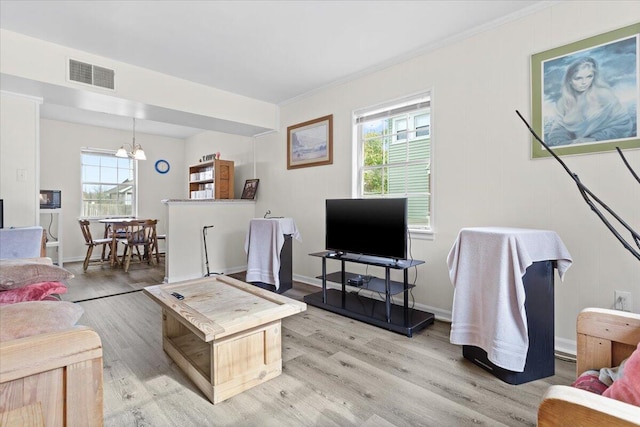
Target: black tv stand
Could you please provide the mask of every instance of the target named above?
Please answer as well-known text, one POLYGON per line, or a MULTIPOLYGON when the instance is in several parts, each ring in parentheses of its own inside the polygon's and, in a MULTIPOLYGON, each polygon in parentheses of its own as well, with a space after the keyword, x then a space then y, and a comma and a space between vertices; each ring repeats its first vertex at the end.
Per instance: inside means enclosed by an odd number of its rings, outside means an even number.
POLYGON ((425 263, 419 260, 399 260, 346 253, 338 253, 330 251, 323 251, 309 255, 322 258, 322 275, 317 277, 322 278, 322 291, 305 296, 304 301, 308 304, 364 322, 396 332, 402 333, 410 337, 417 331, 433 323, 434 319, 433 314, 409 307, 409 297, 408 292, 414 285, 408 285, 408 268, 425 263), (361 275, 348 272, 344 269, 347 262, 371 265, 385 268, 385 278, 368 277, 361 281, 361 275), (359 295, 358 292, 347 292, 346 287, 350 286, 349 282, 359 284, 353 289, 365 289, 385 295, 384 301, 359 295), (327 274, 326 269, 326 259, 332 259, 341 261, 341 271, 327 274), (390 279, 390 269, 403 270, 404 282, 397 282, 390 279), (403 305, 392 304, 390 296, 403 293, 403 305), (341 283, 341 289, 327 289, 327 281, 341 283))

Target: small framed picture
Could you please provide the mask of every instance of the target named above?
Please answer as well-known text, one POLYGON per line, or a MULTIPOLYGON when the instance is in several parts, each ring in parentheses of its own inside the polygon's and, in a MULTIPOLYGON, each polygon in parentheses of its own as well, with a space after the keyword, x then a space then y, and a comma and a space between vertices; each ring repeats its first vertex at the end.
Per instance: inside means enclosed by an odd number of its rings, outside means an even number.
POLYGON ((329 165, 333 163, 333 157, 332 153, 333 143, 333 116, 330 115, 287 127, 287 169, 291 169, 323 165, 329 165))
POLYGON ((254 200, 256 195, 259 182, 259 179, 249 179, 245 181, 244 188, 241 197, 241 199, 245 199, 254 200))

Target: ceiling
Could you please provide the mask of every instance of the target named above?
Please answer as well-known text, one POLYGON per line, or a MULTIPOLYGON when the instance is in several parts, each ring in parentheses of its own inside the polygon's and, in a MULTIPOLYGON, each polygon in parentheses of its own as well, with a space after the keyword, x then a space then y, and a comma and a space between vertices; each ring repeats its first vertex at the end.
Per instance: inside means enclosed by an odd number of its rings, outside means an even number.
MULTIPOLYGON (((0 0, 0 27, 15 32, 271 103, 283 104, 321 89, 392 65, 513 18, 547 6, 551 2, 518 0, 422 1, 167 1, 29 1, 0 0)), ((115 128, 131 129, 131 118, 77 110, 72 103, 63 106, 44 98, 42 117, 115 128)), ((181 121, 177 117, 172 124, 138 120, 135 127, 141 132, 184 138, 211 127, 175 126, 181 121)))

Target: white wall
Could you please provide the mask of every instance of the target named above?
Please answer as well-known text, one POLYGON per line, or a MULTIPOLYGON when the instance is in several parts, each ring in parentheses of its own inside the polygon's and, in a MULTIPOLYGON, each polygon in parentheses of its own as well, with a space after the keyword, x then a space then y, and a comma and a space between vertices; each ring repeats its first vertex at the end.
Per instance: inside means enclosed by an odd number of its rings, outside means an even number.
MULTIPOLYGON (((319 260, 307 255, 324 248, 324 199, 350 196, 352 166, 351 115, 353 110, 425 90, 432 90, 433 112, 435 240, 412 240, 413 258, 427 260, 418 270, 417 286, 413 292, 417 306, 429 308, 442 317, 450 316, 453 294, 445 258, 462 227, 498 225, 550 229, 558 232, 575 260, 562 283, 556 279, 556 333, 561 347, 571 347, 575 338, 575 319, 581 309, 588 306, 612 307, 615 288, 632 292, 636 313, 640 306, 640 263, 619 244, 584 203, 571 180, 553 159, 530 160, 530 135, 514 112, 519 109, 527 118, 530 114, 530 58, 532 54, 634 23, 640 18, 640 2, 564 2, 425 54, 406 62, 282 106, 280 128, 330 114, 334 115, 334 165, 286 170, 286 131, 260 137, 257 144, 258 176, 261 180, 261 196, 255 212, 271 209, 274 214, 294 217, 304 241, 294 246, 294 275, 314 283, 321 267, 319 260)), ((636 230, 640 229, 640 186, 631 178, 614 152, 590 155, 566 157, 566 161, 588 186, 619 212, 636 230)), ((627 159, 640 171, 640 150, 626 150, 627 159)))
POLYGON ((209 261, 209 272, 214 273, 234 273, 246 269, 247 257, 244 244, 250 221, 254 216, 255 206, 254 201, 235 200, 203 201, 175 200, 166 202, 168 225, 165 280, 170 283, 202 277, 206 272, 206 262, 207 256, 209 261), (207 250, 205 255, 203 226, 214 225, 206 231, 207 250))
POLYGON ((4 200, 4 227, 16 227, 37 225, 38 199, 39 184, 38 179, 38 132, 39 106, 42 100, 9 93, 3 92, 0 96, 0 198, 4 200))
MULTIPOLYGON (((83 147, 117 150, 122 143, 131 143, 133 133, 124 131, 81 125, 66 122, 42 119, 40 123, 40 186, 44 189, 62 189, 63 229, 64 261, 84 259, 86 252, 82 235, 77 221, 81 214, 81 173, 80 154, 83 147)), ((187 174, 184 169, 184 141, 177 139, 136 132, 136 143, 142 144, 148 160, 138 162, 138 184, 139 188, 138 211, 139 216, 158 219, 158 233, 164 233, 166 221, 166 209, 160 200, 172 198, 183 198, 187 190, 187 174), (166 159, 170 164, 170 172, 161 175, 155 171, 155 162, 160 159, 166 159)), ((91 227, 95 237, 101 236, 103 228, 100 224, 95 224, 91 227)), ((43 224, 48 226, 48 220, 45 216, 43 224)))

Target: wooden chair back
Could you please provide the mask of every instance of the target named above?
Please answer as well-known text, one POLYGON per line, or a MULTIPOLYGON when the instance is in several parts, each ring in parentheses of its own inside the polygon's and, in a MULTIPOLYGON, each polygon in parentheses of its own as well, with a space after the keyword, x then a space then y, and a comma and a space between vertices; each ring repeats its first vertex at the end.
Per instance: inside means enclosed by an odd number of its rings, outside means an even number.
POLYGON ((84 238, 85 240, 85 244, 89 245, 93 245, 93 240, 90 228, 90 221, 86 220, 79 220, 79 224, 84 238))
POLYGON ((112 241, 111 238, 106 238, 94 239, 91 233, 90 226, 90 221, 86 220, 79 220, 79 224, 87 247, 87 251, 83 265, 83 268, 86 272, 88 265, 92 262, 99 262, 101 263, 110 257, 106 255, 106 250, 110 245, 112 241), (91 260, 92 253, 95 246, 99 246, 102 245, 102 253, 100 258, 95 260, 91 260))
POLYGON ((157 220, 143 220, 145 221, 131 222, 126 225, 124 240, 131 246, 140 245, 148 245, 153 244, 153 240, 155 237, 157 220))

